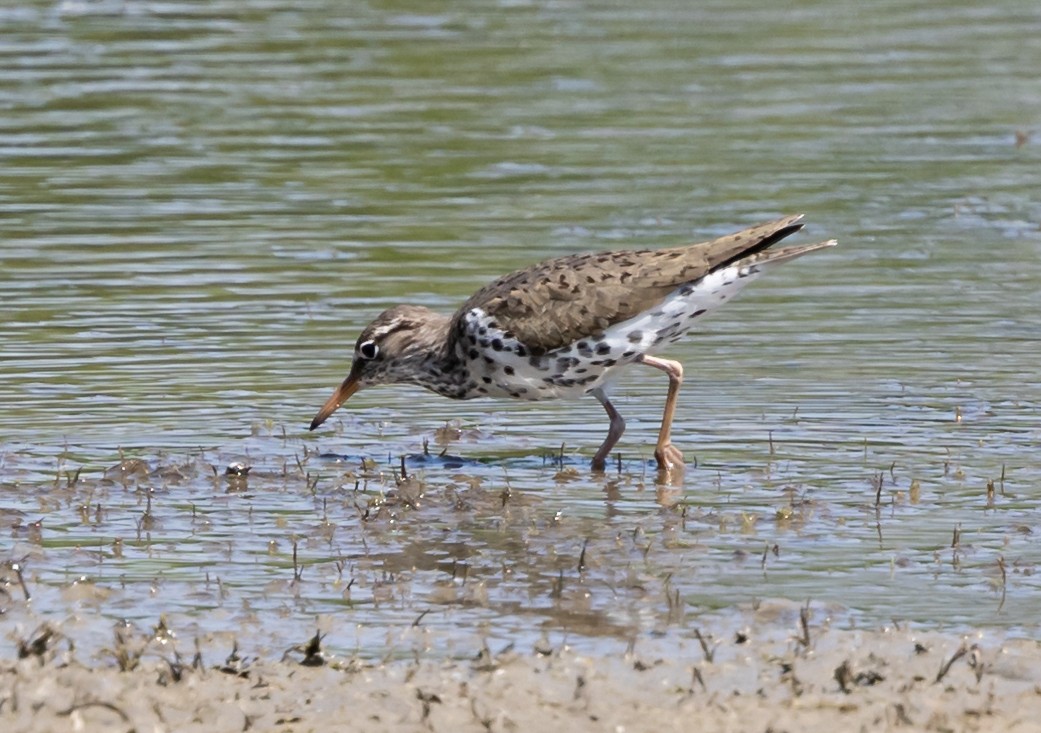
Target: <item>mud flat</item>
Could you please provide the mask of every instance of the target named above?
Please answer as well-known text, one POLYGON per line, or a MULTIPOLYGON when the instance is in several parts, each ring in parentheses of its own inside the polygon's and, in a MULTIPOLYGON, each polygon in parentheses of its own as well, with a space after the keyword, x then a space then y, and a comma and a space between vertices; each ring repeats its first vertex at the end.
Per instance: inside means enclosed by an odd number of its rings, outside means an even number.
POLYGON ((154 637, 143 644, 112 648, 96 660, 85 661, 58 625, 38 628, 20 642, 16 657, 0 661, 0 729, 7 731, 240 731, 244 730, 473 731, 859 731, 864 730, 1041 731, 1041 647, 1032 640, 1006 638, 984 630, 969 635, 898 628, 864 631, 791 624, 789 614, 776 614, 776 623, 760 610, 751 624, 739 632, 699 630, 695 639, 678 644, 655 640, 633 644, 615 654, 587 655, 566 646, 475 650, 473 657, 444 659, 434 649, 382 660, 341 657, 305 643, 278 659, 250 659, 231 654, 219 639, 199 640, 193 660, 167 649, 154 637))
POLYGON ((693 475, 690 491, 649 490, 632 471, 601 485, 575 471, 532 461, 503 470, 496 464, 397 470, 291 454, 285 459, 272 449, 248 473, 221 471, 232 462, 224 456, 124 459, 104 471, 59 465, 56 473, 9 452, 0 502, 13 541, 0 565, 0 733, 51 731, 723 731, 1041 731, 1041 648, 1036 621, 1035 503, 1029 494, 1003 490, 1003 472, 990 493, 958 491, 965 479, 953 474, 929 490, 891 467, 883 484, 866 481, 862 466, 846 482, 797 473, 797 464, 693 475))

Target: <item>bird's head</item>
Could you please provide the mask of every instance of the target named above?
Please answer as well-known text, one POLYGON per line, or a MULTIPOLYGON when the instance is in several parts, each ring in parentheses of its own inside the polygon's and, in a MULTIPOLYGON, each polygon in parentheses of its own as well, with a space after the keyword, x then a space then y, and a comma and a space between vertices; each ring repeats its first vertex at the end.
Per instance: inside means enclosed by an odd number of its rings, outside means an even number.
POLYGON ((444 344, 448 321, 446 317, 420 306, 398 305, 385 311, 364 329, 355 344, 351 368, 347 377, 317 413, 309 428, 314 430, 359 389, 375 385, 416 381, 422 374, 422 365, 430 360, 431 354, 444 344))

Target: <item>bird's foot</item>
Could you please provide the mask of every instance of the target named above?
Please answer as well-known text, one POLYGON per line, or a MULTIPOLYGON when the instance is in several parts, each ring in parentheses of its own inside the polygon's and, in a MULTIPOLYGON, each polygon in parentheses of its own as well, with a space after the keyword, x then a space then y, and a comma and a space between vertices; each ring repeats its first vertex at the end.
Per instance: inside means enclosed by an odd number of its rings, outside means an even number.
POLYGON ((591 470, 595 473, 604 473, 606 470, 606 461, 609 455, 598 453, 593 457, 591 464, 591 470))
POLYGON ((657 447, 655 451, 655 457, 659 471, 668 472, 674 470, 682 470, 684 466, 683 454, 680 450, 670 443, 666 443, 657 447))

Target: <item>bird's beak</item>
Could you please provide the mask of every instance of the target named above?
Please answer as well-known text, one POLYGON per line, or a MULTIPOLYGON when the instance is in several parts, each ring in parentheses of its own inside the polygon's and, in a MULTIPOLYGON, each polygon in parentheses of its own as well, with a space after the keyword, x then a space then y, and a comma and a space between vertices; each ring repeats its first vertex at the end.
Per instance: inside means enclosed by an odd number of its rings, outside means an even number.
POLYGON ((309 429, 313 431, 318 427, 337 409, 353 395, 360 388, 360 381, 358 376, 352 372, 336 390, 318 412, 312 421, 309 429))

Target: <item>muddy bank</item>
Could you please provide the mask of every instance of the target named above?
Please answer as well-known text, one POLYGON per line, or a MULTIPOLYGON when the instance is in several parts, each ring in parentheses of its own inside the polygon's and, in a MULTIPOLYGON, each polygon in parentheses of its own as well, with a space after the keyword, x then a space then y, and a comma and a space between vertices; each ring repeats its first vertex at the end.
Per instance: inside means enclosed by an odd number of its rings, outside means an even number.
POLYGON ((6 731, 239 731, 243 730, 488 731, 558 730, 605 731, 831 731, 836 730, 1035 731, 1041 723, 1041 647, 1033 641, 1002 639, 984 632, 969 636, 898 629, 859 632, 761 621, 739 633, 699 631, 700 639, 675 645, 649 640, 604 656, 580 654, 566 646, 476 651, 471 658, 444 660, 432 650, 406 658, 378 661, 341 657, 304 645, 279 660, 252 660, 231 655, 216 642, 197 644, 194 659, 174 653, 153 637, 145 647, 112 647, 102 660, 81 661, 73 643, 54 627, 25 636, 19 650, 25 657, 0 661, 0 728, 6 731))
POLYGON ((690 487, 650 487, 635 470, 596 478, 561 462, 446 466, 432 459, 406 468, 324 458, 287 442, 236 474, 225 454, 124 459, 104 471, 61 467, 55 477, 30 458, 8 453, 0 501, 13 541, 0 568, 0 731, 239 731, 244 730, 639 731, 1041 730, 1041 648, 1036 644, 1035 504, 997 483, 986 512, 955 471, 932 486, 890 466, 883 483, 866 481, 862 466, 840 481, 793 461, 689 473, 690 487), (884 626, 890 618, 917 619, 921 625, 884 626), (322 643, 309 650, 306 639, 319 630, 322 643))

